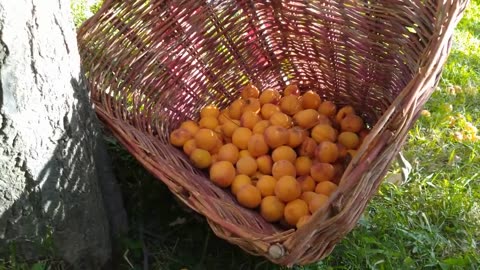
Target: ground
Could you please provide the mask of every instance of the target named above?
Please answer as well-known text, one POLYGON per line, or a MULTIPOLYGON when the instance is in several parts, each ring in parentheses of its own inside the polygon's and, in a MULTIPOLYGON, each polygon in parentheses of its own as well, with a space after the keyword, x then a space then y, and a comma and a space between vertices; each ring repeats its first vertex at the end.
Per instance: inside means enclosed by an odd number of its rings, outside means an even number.
MULTIPOLYGON (((426 105, 422 116, 411 130, 403 152, 412 165, 412 170, 407 181, 399 185, 387 181, 382 185, 378 194, 371 201, 357 227, 340 242, 331 255, 321 262, 297 269, 480 269, 480 263, 480 176, 480 142, 476 128, 480 126, 480 38, 480 0, 472 0, 455 33, 453 47, 438 88, 426 105)), ((122 269, 141 269, 147 265, 152 269, 281 269, 259 257, 254 257, 214 236, 204 219, 181 206, 163 184, 149 175, 119 144, 111 140, 109 145, 123 193, 130 220, 130 234, 122 239, 122 269)), ((77 26, 85 19, 86 15, 77 9, 74 13, 77 26)), ((387 179, 391 180, 401 170, 394 164, 387 179)), ((13 261, 21 269, 29 269, 28 265, 13 261)))

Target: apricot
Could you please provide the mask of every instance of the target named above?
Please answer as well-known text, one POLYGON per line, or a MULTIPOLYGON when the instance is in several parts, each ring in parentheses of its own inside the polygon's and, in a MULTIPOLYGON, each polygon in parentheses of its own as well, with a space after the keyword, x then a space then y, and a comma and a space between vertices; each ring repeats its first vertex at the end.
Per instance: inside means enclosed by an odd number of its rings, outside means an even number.
POLYGON ((232 135, 232 143, 238 147, 238 148, 243 150, 248 148, 248 144, 249 140, 252 135, 252 131, 249 129, 245 127, 240 127, 236 129, 232 135))
POLYGON ((262 155, 264 156, 257 157, 256 161, 257 163, 258 170, 262 173, 267 175, 271 175, 272 173, 273 160, 272 159, 270 155, 262 155))
POLYGON ((280 101, 279 106, 281 111, 288 115, 292 116, 301 110, 301 105, 298 96, 292 95, 288 95, 290 96, 285 96, 280 99, 280 101))
POLYGON ((226 110, 223 110, 217 118, 220 125, 222 125, 233 120, 233 119, 230 118, 229 115, 228 109, 224 109, 226 110))
POLYGON ((289 176, 296 177, 296 172, 295 167, 292 163, 287 160, 281 160, 276 162, 275 162, 272 167, 272 175, 274 178, 279 179, 284 176, 289 176))
POLYGON ((313 164, 310 170, 310 174, 315 181, 319 182, 332 180, 335 174, 335 171, 333 165, 328 163, 323 163, 319 162, 313 164))
POLYGON ((214 148, 212 148, 209 152, 212 154, 217 154, 220 149, 223 145, 223 142, 219 139, 217 139, 217 142, 214 148))
POLYGON ((290 225, 295 226, 302 217, 305 216, 309 215, 309 207, 303 200, 297 199, 287 203, 284 210, 284 217, 286 222, 290 225))
POLYGON ((298 112, 293 116, 294 122, 297 125, 305 129, 309 129, 317 125, 319 118, 319 113, 315 110, 311 109, 307 109, 298 112))
POLYGON ((279 101, 281 97, 280 93, 277 90, 270 88, 263 90, 259 98, 260 102, 262 105, 271 103, 275 104, 279 101))
POLYGON ((264 135, 266 143, 273 149, 283 145, 287 145, 289 138, 289 133, 287 129, 283 127, 279 126, 270 126, 265 129, 264 135))
POLYGON ((260 102, 257 98, 249 98, 245 100, 245 106, 243 107, 243 111, 245 112, 249 111, 257 113, 259 112, 261 107, 260 102))
POLYGON ((236 100, 232 102, 228 108, 229 116, 230 118, 235 120, 239 120, 241 116, 244 111, 244 107, 246 106, 246 101, 243 99, 236 99, 236 100))
POLYGON ((297 85, 295 84, 289 84, 291 85, 287 85, 283 92, 283 95, 286 96, 295 95, 293 96, 298 96, 300 95, 300 91, 297 85))
POLYGON ((330 181, 324 181, 318 183, 315 188, 315 192, 318 194, 322 194, 326 196, 330 196, 337 188, 337 185, 334 183, 330 181))
POLYGON ((297 180, 300 184, 300 185, 302 192, 305 192, 314 191, 315 189, 316 184, 313 178, 309 175, 305 175, 297 178, 297 180))
POLYGON ((189 157, 194 166, 197 168, 203 169, 209 167, 212 163, 212 159, 211 154, 207 151, 206 150, 197 148, 193 150, 189 157))
POLYGON ((249 176, 243 174, 240 174, 236 175, 231 185, 231 191, 235 196, 240 189, 241 188, 246 185, 251 185, 252 183, 252 182, 249 176))
POLYGON ((308 131, 305 130, 297 126, 294 127, 289 129, 288 130, 289 136, 288 143, 287 145, 293 148, 295 148, 302 144, 305 139, 306 139, 308 135, 308 131))
POLYGON ((309 209, 312 214, 316 212, 316 211, 324 206, 328 203, 328 196, 326 196, 322 194, 317 194, 317 196, 312 197, 308 205, 309 207, 309 209))
POLYGON ((262 120, 258 122, 257 122, 253 128, 252 131, 254 134, 264 134, 265 129, 269 126, 270 126, 270 122, 267 120, 262 120))
POLYGON ((296 153, 291 147, 287 146, 280 146, 272 151, 272 159, 275 163, 276 162, 280 160, 287 160, 293 163, 295 162, 297 155, 296 153))
POLYGON ((338 158, 339 155, 337 146, 335 143, 328 141, 323 141, 318 144, 318 145, 315 151, 316 158, 321 162, 327 163, 331 163, 335 162, 338 158))
POLYGON ((256 160, 252 157, 242 157, 241 159, 240 157, 236 164, 237 172, 239 174, 244 174, 250 176, 254 175, 256 173, 257 169, 257 165, 256 160))
POLYGON ((179 147, 183 147, 183 146, 186 142, 192 138, 192 136, 188 130, 182 128, 176 129, 170 133, 170 143, 175 146, 179 147))
POLYGON ((313 191, 306 191, 304 192, 303 192, 300 198, 300 199, 304 200, 307 204, 310 204, 310 201, 315 197, 320 195, 318 194, 313 191))
POLYGON ((248 150, 252 156, 253 157, 258 157, 267 154, 269 151, 269 147, 265 141, 264 135, 262 134, 253 134, 250 138, 248 142, 248 150))
POLYGON ((258 207, 261 203, 262 199, 260 191, 254 186, 252 185, 244 185, 244 186, 240 188, 236 195, 236 197, 240 205, 252 209, 258 207))
POLYGON ((200 113, 200 117, 202 118, 209 117, 217 118, 220 114, 220 111, 216 106, 212 105, 208 105, 201 109, 200 113))
POLYGON ((217 146, 219 138, 215 132, 209 129, 205 129, 203 128, 198 130, 194 137, 197 148, 203 149, 209 151, 213 149, 217 146))
POLYGON ((302 176, 307 175, 310 173, 310 169, 312 165, 312 160, 307 156, 299 156, 295 161, 295 166, 297 175, 302 176))
POLYGON ((211 165, 209 172, 210 178, 213 183, 223 188, 229 187, 232 183, 236 175, 235 166, 234 168, 233 164, 227 161, 217 161, 211 165))
POLYGON ((355 114, 355 111, 353 107, 348 105, 341 108, 337 113, 335 117, 335 121, 340 124, 345 117, 350 114, 355 114))
POLYGON ((221 146, 217 154, 218 156, 218 160, 221 161, 228 161, 234 164, 238 161, 239 157, 239 150, 235 145, 231 143, 224 144, 226 145, 221 146))
POLYGON ((197 123, 191 120, 187 120, 182 123, 179 128, 187 130, 191 135, 193 137, 200 128, 199 127, 197 123))
POLYGON ((318 143, 325 141, 335 142, 336 141, 337 133, 335 129, 331 126, 327 125, 321 125, 319 124, 314 127, 311 132, 311 137, 318 143))
POLYGON ((332 122, 329 117, 326 116, 322 114, 319 114, 319 118, 317 124, 326 125, 330 125, 331 127, 333 123, 332 122))
POLYGON ((258 98, 260 94, 260 92, 257 87, 250 83, 243 88, 241 92, 241 96, 243 99, 254 98, 258 98))
POLYGON ((279 179, 277 181, 274 190, 275 196, 284 202, 289 202, 294 200, 300 197, 301 195, 301 187, 300 185, 294 177, 290 176, 286 175, 288 176, 283 176, 279 179))
POLYGON ((285 208, 285 204, 276 197, 274 196, 268 196, 264 198, 263 199, 260 206, 260 213, 261 215, 266 221, 271 222, 276 222, 283 218, 284 208, 285 208))
POLYGON ((308 137, 306 138, 305 138, 298 150, 298 154, 301 156, 306 156, 312 158, 316 157, 315 156, 315 150, 317 146, 317 144, 313 138, 308 137))
POLYGON ((346 131, 341 133, 340 133, 338 137, 338 142, 342 145, 346 147, 348 149, 357 149, 360 144, 360 140, 357 134, 353 132, 346 131))
POLYGON ((359 116, 354 114, 351 114, 347 115, 342 119, 340 123, 341 129, 342 131, 359 132, 364 128, 364 124, 363 119, 359 116))
POLYGON ((274 192, 277 180, 273 177, 269 175, 262 175, 258 180, 256 184, 256 186, 260 191, 263 197, 274 195, 274 192))
POLYGON ((317 110, 320 104, 321 104, 321 100, 320 96, 316 93, 310 90, 310 91, 305 92, 301 97, 301 104, 304 109, 312 109, 317 110))
POLYGON ((333 117, 335 116, 337 111, 336 106, 333 102, 329 101, 323 101, 320 105, 318 109, 318 111, 319 113, 328 117, 333 117))
POLYGON ((219 125, 217 118, 211 116, 207 116, 200 119, 199 124, 200 128, 207 128, 213 130, 219 125))
POLYGON ((193 139, 188 140, 183 146, 183 150, 185 154, 186 153, 189 157, 193 151, 194 150, 196 149, 195 140, 193 139))
POLYGON ((247 150, 245 149, 246 150, 241 150, 239 153, 239 158, 248 157, 252 157, 251 153, 247 150))
POLYGON ((248 128, 252 130, 257 123, 261 120, 260 116, 256 113, 251 111, 247 111, 243 113, 241 117, 240 122, 242 126, 248 128))
POLYGON ((274 113, 281 112, 279 107, 276 105, 269 103, 262 105, 262 107, 260 113, 263 119, 268 120, 269 120, 274 113))
POLYGON ((235 130, 239 127, 240 127, 240 121, 236 120, 229 120, 222 125, 220 126, 222 131, 222 134, 226 137, 231 138, 235 130))
POLYGON ((271 125, 278 126, 280 126, 288 129, 289 128, 293 126, 293 122, 291 117, 290 117, 284 113, 280 112, 276 112, 269 118, 271 125))

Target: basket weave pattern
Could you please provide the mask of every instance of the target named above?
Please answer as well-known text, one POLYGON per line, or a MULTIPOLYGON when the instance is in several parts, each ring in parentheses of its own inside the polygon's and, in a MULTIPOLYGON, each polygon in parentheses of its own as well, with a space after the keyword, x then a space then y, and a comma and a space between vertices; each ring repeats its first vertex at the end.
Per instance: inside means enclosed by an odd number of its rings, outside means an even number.
POLYGON ((153 174, 166 184, 173 193, 188 206, 206 217, 215 234, 253 254, 265 256, 271 261, 285 265, 304 264, 320 260, 329 254, 339 240, 352 230, 371 197, 375 194, 391 162, 404 143, 407 133, 438 82, 443 65, 449 52, 452 33, 468 1, 464 0, 425 0, 399 1, 328 0, 308 1, 186 0, 182 1, 106 0, 100 11, 81 27, 78 37, 82 61, 90 84, 91 96, 99 116, 124 146, 153 174), (200 109, 209 103, 224 107, 239 96, 238 90, 249 81, 261 89, 271 87, 282 89, 289 83, 297 83, 302 91, 313 90, 339 105, 352 105, 371 126, 372 130, 344 173, 337 191, 330 197, 329 205, 316 213, 308 224, 297 230, 284 230, 263 220, 259 214, 239 206, 230 194, 211 183, 205 173, 194 168, 183 153, 169 144, 168 134, 184 120, 196 118, 200 109))

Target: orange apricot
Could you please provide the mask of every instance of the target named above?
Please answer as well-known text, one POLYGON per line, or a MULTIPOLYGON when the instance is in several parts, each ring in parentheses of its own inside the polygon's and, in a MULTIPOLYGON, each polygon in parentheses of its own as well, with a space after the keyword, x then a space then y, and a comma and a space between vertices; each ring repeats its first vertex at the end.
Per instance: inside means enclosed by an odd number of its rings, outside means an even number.
POLYGON ((217 147, 219 138, 215 132, 209 129, 208 129, 203 128, 198 130, 194 137, 197 148, 203 149, 209 151, 217 147))
POLYGON ((268 126, 265 130, 264 134, 266 143, 273 149, 283 145, 287 145, 289 138, 289 134, 287 129, 283 127, 279 126, 268 126))
POLYGON ((183 146, 187 141, 191 139, 192 136, 188 130, 182 128, 176 129, 170 133, 170 143, 175 146, 179 147, 183 147, 183 146))
POLYGON ((312 109, 308 109, 297 112, 293 117, 294 121, 294 123, 297 125, 305 129, 309 129, 315 126, 318 122, 320 117, 318 112, 316 110, 312 109))
POLYGON ((329 196, 337 189, 337 185, 334 183, 330 181, 324 181, 318 183, 315 188, 315 192, 318 194, 322 194, 328 196, 329 196))
POLYGON ((319 106, 318 111, 319 113, 328 117, 333 117, 335 116, 337 111, 336 106, 333 102, 329 101, 323 101, 319 106))
POLYGON ((325 141, 336 142, 337 132, 332 126, 326 125, 317 125, 312 129, 311 133, 311 137, 318 143, 325 141))
POLYGON ((285 208, 285 204, 276 197, 274 196, 268 196, 264 198, 263 199, 260 206, 260 213, 263 218, 269 222, 276 222, 283 218, 284 208, 285 208))
POLYGON ((298 112, 302 109, 301 106, 300 101, 298 97, 294 95, 288 95, 290 96, 285 96, 280 99, 280 102, 279 106, 281 111, 288 115, 292 116, 298 112))
POLYGON ((360 140, 357 134, 353 132, 346 131, 341 133, 340 133, 338 137, 338 143, 344 146, 348 149, 357 149, 360 144, 360 140))
POLYGON ((291 117, 290 117, 284 113, 280 112, 276 112, 271 116, 269 120, 271 124, 271 125, 280 126, 281 126, 288 129, 289 128, 293 126, 293 122, 291 117))
POLYGON ((296 172, 295 167, 292 163, 287 160, 281 160, 276 162, 275 162, 272 167, 272 175, 274 178, 279 179, 284 176, 289 176, 296 177, 296 172))
POLYGON ((295 162, 297 155, 296 153, 291 147, 287 146, 280 146, 272 151, 272 159, 275 163, 276 162, 280 160, 287 160, 293 163, 295 162))
POLYGON ((310 174, 315 181, 319 182, 332 180, 335 174, 335 171, 333 165, 328 163, 323 163, 319 162, 313 164, 310 170, 310 174))
POLYGON ((301 97, 301 103, 303 108, 306 109, 312 109, 317 110, 320 104, 321 104, 321 100, 320 96, 316 93, 310 90, 310 91, 305 92, 301 97))
POLYGON ((219 162, 220 161, 228 161, 234 164, 238 161, 239 157, 239 150, 234 144, 230 143, 229 143, 220 147, 220 148, 217 154, 219 162))
POLYGON ((287 203, 284 210, 284 217, 286 222, 290 225, 295 226, 302 217, 305 216, 309 215, 309 207, 303 200, 297 199, 287 203))
POLYGON ((339 155, 337 146, 335 143, 328 141, 323 141, 318 144, 318 145, 315 151, 316 156, 318 161, 326 163, 331 163, 335 162, 338 158, 339 155))
POLYGON ((252 182, 249 176, 243 174, 240 174, 236 175, 231 185, 231 191, 235 196, 240 189, 241 188, 246 185, 251 185, 252 183, 252 182))
POLYGON ((277 90, 270 88, 266 88, 268 89, 263 90, 259 98, 260 102, 262 105, 270 103, 277 104, 280 99, 281 95, 280 94, 277 90))
POLYGON ((253 157, 258 157, 266 154, 269 152, 269 148, 266 142, 263 134, 253 134, 250 138, 248 142, 248 147, 247 149, 253 157))
POLYGON ((274 190, 275 196, 284 202, 289 202, 294 200, 300 197, 301 195, 301 187, 300 185, 294 177, 290 176, 284 176, 279 179, 276 182, 274 190))
POLYGON ((267 103, 263 105, 260 112, 261 115, 264 120, 269 120, 274 113, 281 112, 279 107, 276 105, 269 103, 267 103))
POLYGON ((274 195, 274 192, 277 180, 273 177, 269 175, 262 175, 258 180, 256 184, 256 186, 260 191, 263 197, 274 195))
POLYGON ((312 165, 313 162, 312 161, 308 156, 300 156, 295 160, 295 164, 297 175, 302 176, 307 175, 310 173, 310 169, 312 165))
POLYGON ((272 174, 272 171, 273 161, 270 155, 262 155, 264 156, 257 157, 256 161, 257 163, 258 170, 262 173, 268 175, 272 174))
POLYGON ((258 98, 260 94, 260 92, 257 87, 250 83, 243 88, 241 92, 241 96, 243 99, 254 98, 258 98))
POLYGON ((236 175, 235 169, 232 163, 231 163, 227 161, 218 161, 214 163, 213 163, 210 168, 210 178, 212 182, 219 186, 223 188, 229 187, 232 183, 236 175))
POLYGON ((198 149, 198 148, 193 150, 189 157, 194 166, 197 168, 203 169, 209 167, 212 163, 212 158, 211 154, 207 151, 203 149, 198 149))
POLYGON ((238 147, 238 148, 243 150, 248 148, 248 144, 249 140, 252 135, 252 131, 249 129, 245 127, 240 127, 236 129, 232 135, 232 143, 238 147))
POLYGON ((241 159, 240 157, 236 164, 237 173, 240 174, 244 174, 249 176, 253 176, 256 173, 257 169, 257 165, 256 160, 252 157, 242 157, 241 159))
POLYGON ((293 148, 295 148, 303 143, 305 139, 306 139, 308 135, 308 131, 305 130, 297 126, 294 127, 289 129, 288 130, 289 136, 288 143, 287 145, 293 148))
POLYGON ((250 184, 251 185, 245 185, 239 189, 239 190, 236 195, 236 197, 240 205, 241 205, 248 208, 253 208, 251 209, 258 207, 261 203, 262 199, 260 191, 254 186, 250 184))

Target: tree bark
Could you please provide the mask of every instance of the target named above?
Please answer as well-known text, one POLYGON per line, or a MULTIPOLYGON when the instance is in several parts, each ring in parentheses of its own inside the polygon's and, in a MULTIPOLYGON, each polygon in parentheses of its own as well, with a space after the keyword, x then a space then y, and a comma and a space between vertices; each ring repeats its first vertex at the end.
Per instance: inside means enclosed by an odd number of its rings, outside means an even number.
POLYGON ((80 68, 80 61, 68 1, 60 0, 0 0, 0 257, 14 248, 16 255, 26 259, 34 259, 54 253, 78 269, 98 269, 105 266, 111 258, 112 236, 126 229, 125 213, 121 205, 121 200, 100 135, 96 117, 90 105, 80 68))

